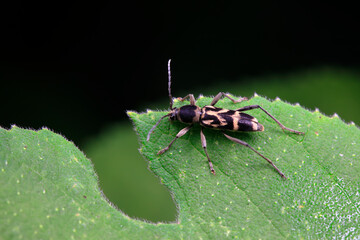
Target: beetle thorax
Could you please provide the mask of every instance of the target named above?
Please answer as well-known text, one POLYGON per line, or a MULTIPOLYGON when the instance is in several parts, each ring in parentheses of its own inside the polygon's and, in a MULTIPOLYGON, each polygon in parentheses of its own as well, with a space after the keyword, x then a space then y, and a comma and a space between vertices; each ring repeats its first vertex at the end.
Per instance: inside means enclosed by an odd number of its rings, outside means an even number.
POLYGON ((179 108, 174 108, 171 113, 172 113, 170 117, 171 120, 176 120, 180 121, 184 123, 198 123, 201 115, 201 108, 197 106, 193 105, 186 105, 179 108))

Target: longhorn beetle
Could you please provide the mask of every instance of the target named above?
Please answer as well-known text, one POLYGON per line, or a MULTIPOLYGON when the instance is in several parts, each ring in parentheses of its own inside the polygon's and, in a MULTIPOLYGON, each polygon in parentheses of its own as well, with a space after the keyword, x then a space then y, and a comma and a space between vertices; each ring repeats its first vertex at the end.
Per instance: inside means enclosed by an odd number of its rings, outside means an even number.
POLYGON ((169 117, 171 121, 176 120, 188 124, 188 126, 180 130, 168 146, 162 149, 157 153, 158 155, 162 154, 169 149, 176 140, 188 132, 195 123, 199 123, 201 126, 200 134, 202 146, 207 157, 210 170, 215 176, 215 172, 213 165, 207 152, 206 138, 203 132, 203 127, 221 130, 222 133, 225 137, 234 142, 249 148, 264 159, 273 166, 280 176, 286 179, 286 177, 275 165, 272 161, 260 153, 247 143, 239 139, 227 135, 224 131, 242 131, 246 132, 257 131, 264 131, 264 126, 258 122, 257 118, 242 112, 255 109, 260 109, 275 121, 282 129, 298 134, 304 134, 303 132, 297 131, 286 127, 262 107, 258 105, 249 105, 235 110, 231 110, 220 108, 214 106, 222 97, 226 97, 234 103, 238 103, 247 99, 246 97, 240 98, 237 100, 233 99, 228 93, 220 92, 215 96, 210 104, 201 108, 196 105, 196 101, 193 94, 189 94, 182 98, 178 98, 179 101, 190 100, 190 105, 186 105, 178 108, 173 107, 173 98, 171 92, 171 71, 170 67, 171 59, 168 60, 168 89, 170 104, 170 112, 160 118, 156 124, 151 128, 147 136, 147 141, 149 141, 150 136, 162 119, 169 117))

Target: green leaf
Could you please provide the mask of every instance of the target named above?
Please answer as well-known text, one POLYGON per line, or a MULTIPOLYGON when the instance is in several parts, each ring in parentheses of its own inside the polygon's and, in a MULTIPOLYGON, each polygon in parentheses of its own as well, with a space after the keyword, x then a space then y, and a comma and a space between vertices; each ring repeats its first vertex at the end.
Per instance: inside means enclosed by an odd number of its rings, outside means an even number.
MULTIPOLYGON (((329 118, 316 111, 311 113, 298 105, 292 106, 279 100, 271 102, 261 97, 256 96, 245 103, 235 104, 226 99, 217 103, 218 107, 234 109, 247 105, 259 104, 288 127, 305 132, 305 135, 301 136, 282 131, 277 124, 260 110, 248 111, 265 126, 265 132, 249 133, 228 133, 233 136, 245 141, 273 161, 287 176, 289 180, 283 180, 269 164, 249 149, 227 140, 220 132, 210 129, 205 129, 208 151, 217 172, 216 177, 210 173, 206 157, 200 142, 199 126, 194 127, 189 133, 178 139, 168 151, 159 157, 155 154, 167 145, 185 124, 163 120, 152 135, 150 141, 146 143, 146 135, 150 129, 165 112, 149 112, 142 114, 129 112, 139 134, 142 147, 141 151, 149 160, 150 168, 173 193, 180 210, 179 221, 185 232, 188 227, 208 238, 221 239, 225 236, 254 239, 305 238, 360 237, 357 225, 359 218, 359 172, 360 168, 359 129, 353 124, 346 124, 336 116, 329 118)), ((203 106, 211 102, 211 98, 200 98, 196 105, 203 106)))
MULTIPOLYGON (((343 123, 337 116, 330 118, 316 112, 310 112, 298 106, 292 106, 279 100, 272 102, 260 97, 255 97, 246 102, 235 104, 226 99, 219 102, 216 106, 233 109, 252 104, 259 104, 287 126, 307 133, 303 136, 284 132, 267 116, 259 110, 250 111, 265 127, 265 131, 256 133, 228 133, 234 137, 244 140, 273 161, 288 176, 288 180, 282 179, 267 162, 248 149, 233 143, 222 136, 220 132, 209 129, 205 129, 209 154, 218 175, 214 176, 209 171, 207 160, 200 143, 199 125, 174 143, 170 150, 159 157, 156 152, 169 143, 184 124, 163 120, 147 143, 146 136, 150 129, 165 112, 151 112, 140 114, 129 112, 140 138, 142 154, 148 158, 150 168, 172 192, 179 210, 177 223, 165 224, 153 224, 129 218, 111 205, 101 193, 92 164, 72 143, 47 129, 36 131, 14 127, 10 130, 0 129, 0 239, 152 239, 156 238, 169 239, 202 239, 247 238, 255 239, 308 238, 358 238, 359 196, 359 130, 356 126, 343 123)), ((197 105, 202 106, 210 103, 211 98, 200 98, 197 105)))
POLYGON ((131 217, 135 217, 139 219, 145 219, 152 222, 157 222, 162 221, 166 222, 175 221, 177 213, 175 204, 167 188, 163 185, 159 183, 159 178, 152 173, 147 167, 147 163, 138 151, 138 138, 136 132, 132 129, 132 124, 129 120, 128 122, 121 122, 108 127, 95 137, 84 144, 83 149, 86 153, 87 157, 91 159, 95 167, 96 172, 99 178, 99 183, 103 192, 110 201, 131 217))
POLYGON ((176 231, 180 229, 175 223, 176 230, 170 231, 173 227, 160 224, 156 226, 142 221, 131 219, 113 207, 102 194, 98 186, 97 177, 90 161, 69 141, 47 129, 37 131, 21 129, 13 126, 11 130, 0 129, 0 239, 135 239, 154 238, 158 236, 169 237, 179 236, 176 231))

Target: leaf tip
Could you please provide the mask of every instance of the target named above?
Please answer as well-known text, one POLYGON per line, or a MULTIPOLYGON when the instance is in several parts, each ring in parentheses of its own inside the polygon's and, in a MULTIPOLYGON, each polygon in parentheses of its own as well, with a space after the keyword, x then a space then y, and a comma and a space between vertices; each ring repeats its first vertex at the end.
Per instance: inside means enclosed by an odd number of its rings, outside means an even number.
POLYGON ((127 110, 126 112, 129 117, 132 118, 136 116, 137 114, 138 116, 138 113, 134 111, 130 110, 127 110))

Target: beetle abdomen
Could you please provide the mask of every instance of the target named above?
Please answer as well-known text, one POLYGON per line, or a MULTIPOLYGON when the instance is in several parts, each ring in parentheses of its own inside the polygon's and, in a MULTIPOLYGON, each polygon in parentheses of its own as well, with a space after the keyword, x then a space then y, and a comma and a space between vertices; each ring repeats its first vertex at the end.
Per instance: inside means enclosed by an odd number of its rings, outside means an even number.
POLYGON ((239 111, 219 108, 212 106, 206 106, 202 108, 202 114, 200 118, 200 124, 205 127, 210 128, 220 129, 232 131, 263 131, 264 129, 263 125, 260 124, 255 117, 239 111))

